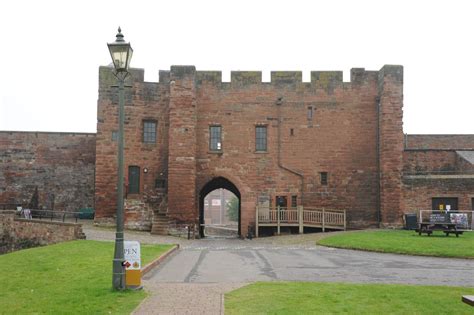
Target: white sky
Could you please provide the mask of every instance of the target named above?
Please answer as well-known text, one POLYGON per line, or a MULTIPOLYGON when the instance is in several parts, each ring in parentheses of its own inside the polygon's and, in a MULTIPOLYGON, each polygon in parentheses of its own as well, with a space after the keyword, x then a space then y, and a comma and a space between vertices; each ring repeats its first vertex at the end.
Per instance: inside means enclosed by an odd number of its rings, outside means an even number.
POLYGON ((309 81, 310 70, 344 70, 344 80, 348 81, 351 68, 362 67, 368 70, 378 70, 385 64, 400 64, 404 66, 404 132, 409 133, 474 133, 474 1, 299 1, 295 0, 277 1, 238 0, 234 1, 95 1, 1 0, 0 8, 0 130, 61 131, 96 132, 96 108, 98 84, 98 66, 111 63, 106 43, 114 41, 117 27, 121 26, 126 40, 131 42, 134 52, 132 67, 145 68, 145 80, 158 81, 158 69, 167 70, 173 65, 195 65, 198 70, 222 70, 224 80, 230 80, 230 70, 261 70, 265 81, 269 80, 271 70, 303 70, 303 80, 309 81))

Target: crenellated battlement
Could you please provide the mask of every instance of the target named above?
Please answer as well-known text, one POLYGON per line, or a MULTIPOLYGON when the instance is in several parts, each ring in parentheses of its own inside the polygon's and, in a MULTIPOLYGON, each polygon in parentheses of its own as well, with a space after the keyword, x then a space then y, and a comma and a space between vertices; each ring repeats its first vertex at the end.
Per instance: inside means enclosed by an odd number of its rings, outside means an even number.
MULTIPOLYGON (((303 75, 302 71, 271 71, 271 78, 270 82, 262 82, 263 75, 261 71, 231 71, 230 82, 223 82, 222 77, 222 71, 196 71, 195 66, 172 66, 170 70, 159 70, 159 84, 167 84, 174 79, 178 79, 188 76, 194 76, 195 81, 198 86, 206 84, 219 85, 242 86, 246 86, 262 84, 279 86, 304 84, 331 92, 335 89, 340 87, 353 85, 358 86, 370 82, 377 82, 379 76, 383 76, 402 68, 402 66, 391 66, 383 66, 379 71, 369 71, 364 68, 352 68, 350 71, 350 82, 343 82, 343 71, 311 71, 311 78, 310 82, 303 82, 303 75), (391 72, 387 70, 391 68, 391 72)), ((99 71, 100 85, 114 85, 116 80, 112 73, 112 68, 109 66, 102 66, 99 71)), ((132 68, 130 77, 127 83, 144 83, 144 69, 136 68, 132 68)))

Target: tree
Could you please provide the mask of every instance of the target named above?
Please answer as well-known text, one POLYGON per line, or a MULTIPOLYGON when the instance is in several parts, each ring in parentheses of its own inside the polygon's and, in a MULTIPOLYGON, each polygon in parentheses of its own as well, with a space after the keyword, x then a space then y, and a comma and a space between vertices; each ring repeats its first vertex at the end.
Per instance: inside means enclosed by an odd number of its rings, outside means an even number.
POLYGON ((227 216, 229 220, 234 221, 238 221, 239 217, 239 200, 238 198, 234 196, 227 204, 226 206, 227 208, 227 216))

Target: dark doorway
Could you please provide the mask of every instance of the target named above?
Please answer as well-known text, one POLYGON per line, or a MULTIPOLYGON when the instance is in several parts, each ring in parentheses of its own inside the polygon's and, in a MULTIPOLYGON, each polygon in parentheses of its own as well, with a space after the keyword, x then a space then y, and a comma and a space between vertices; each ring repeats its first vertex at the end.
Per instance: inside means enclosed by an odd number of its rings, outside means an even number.
MULTIPOLYGON (((236 208, 237 226, 237 235, 240 236, 241 234, 241 196, 239 191, 235 185, 224 177, 215 177, 204 186, 201 190, 199 196, 199 206, 200 236, 205 238, 206 234, 205 229, 206 224, 206 220, 205 211, 206 207, 205 206, 206 195, 207 196, 212 192, 213 194, 217 190, 223 189, 231 192, 229 200, 229 203, 233 194, 237 198, 238 204, 236 208)), ((207 201, 212 203, 212 199, 207 199, 207 201)), ((222 198, 221 201, 222 204, 222 198)))
POLYGON ((281 208, 286 209, 288 205, 288 203, 287 196, 276 196, 276 206, 279 206, 281 208))
POLYGON ((474 198, 472 198, 471 201, 471 208, 474 212, 474 198))
POLYGON ((128 193, 131 194, 138 194, 140 191, 140 167, 136 166, 129 166, 128 183, 128 193))
POLYGON ((432 198, 432 210, 458 210, 458 198, 432 198))

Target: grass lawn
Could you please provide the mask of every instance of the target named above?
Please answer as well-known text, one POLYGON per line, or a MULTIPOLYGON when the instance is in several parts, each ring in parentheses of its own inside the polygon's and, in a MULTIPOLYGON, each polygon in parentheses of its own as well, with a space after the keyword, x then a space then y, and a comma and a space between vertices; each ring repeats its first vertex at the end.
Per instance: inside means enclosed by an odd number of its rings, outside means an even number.
POLYGON ((316 242, 321 245, 340 248, 357 249, 372 251, 419 255, 446 257, 467 258, 474 259, 474 232, 466 232, 458 237, 451 235, 447 238, 442 232, 438 231, 430 236, 425 235, 419 236, 415 231, 397 230, 371 230, 337 234, 339 235, 329 236, 316 242))
MULTIPOLYGON (((29 314, 33 313, 64 314, 129 314, 147 294, 143 291, 134 291, 116 292, 112 291, 112 263, 114 246, 114 242, 103 242, 80 240, 18 251, 0 256, 0 314, 29 314)), ((172 245, 145 245, 141 244, 142 264, 144 265, 168 250, 172 245)))
POLYGON ((340 313, 349 314, 473 314, 473 308, 461 301, 461 295, 474 294, 474 288, 431 286, 392 285, 382 284, 353 284, 302 282, 258 282, 225 294, 225 314, 336 314, 340 313))

